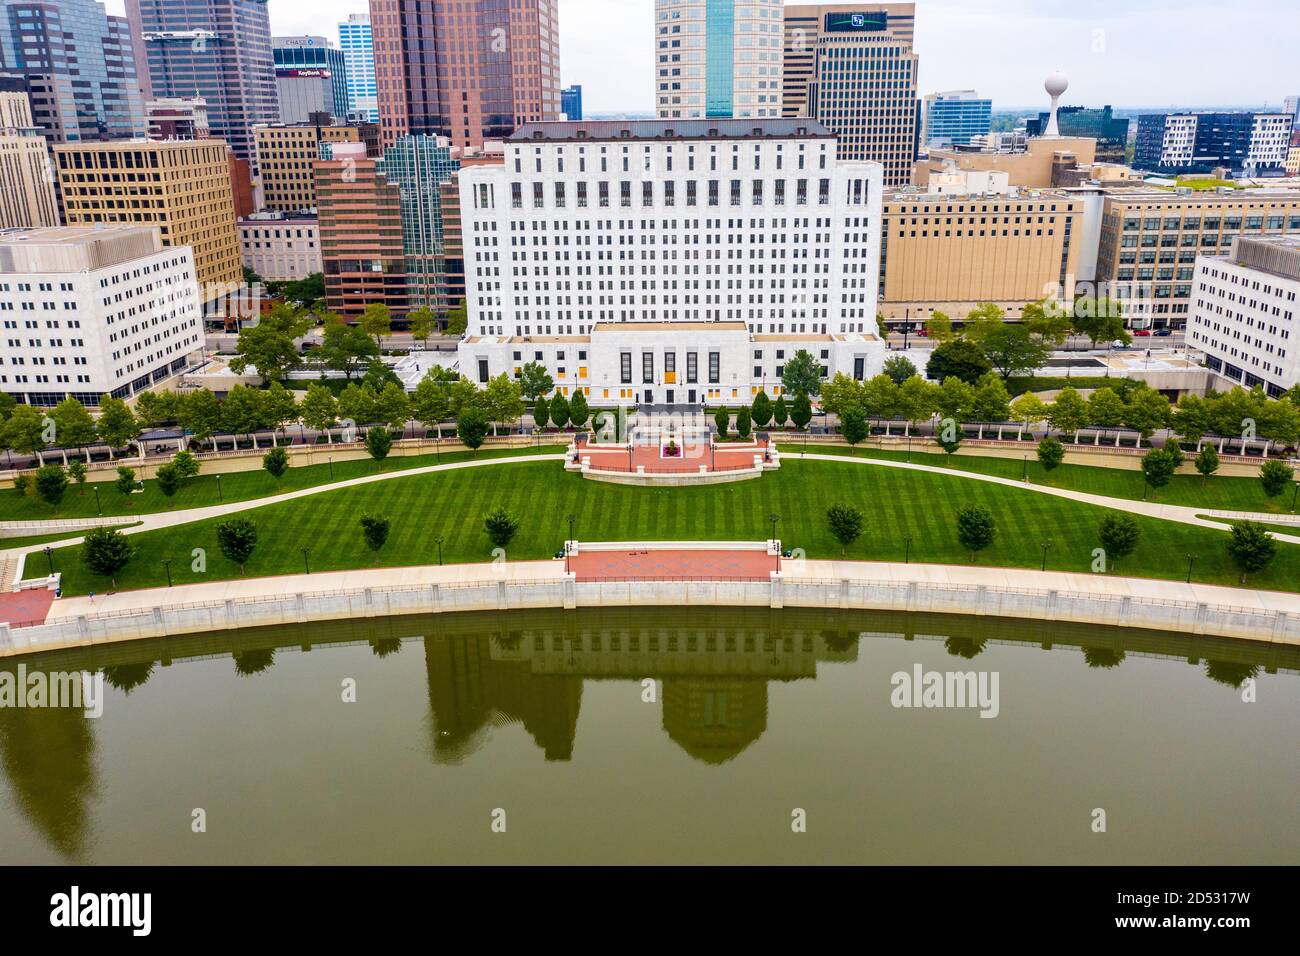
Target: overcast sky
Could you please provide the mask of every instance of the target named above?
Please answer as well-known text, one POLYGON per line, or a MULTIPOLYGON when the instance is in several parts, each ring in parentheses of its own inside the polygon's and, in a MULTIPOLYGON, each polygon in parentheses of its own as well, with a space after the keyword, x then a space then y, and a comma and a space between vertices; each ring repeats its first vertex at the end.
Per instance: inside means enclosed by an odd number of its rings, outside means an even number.
MULTIPOLYGON (((919 0, 915 49, 920 57, 920 92, 972 88, 993 99, 995 110, 1039 106, 1046 100, 1041 81, 1054 69, 1063 69, 1072 80, 1066 103, 1094 106, 1155 107, 1198 105, 1279 105, 1285 95, 1300 94, 1300 68, 1297 64, 1297 0, 919 0)), ((649 111, 653 109, 653 0, 560 0, 563 81, 582 84, 588 112, 649 111)), ((366 0, 268 0, 275 34, 325 34, 337 43, 336 22, 369 9, 366 0)), ((121 12, 124 0, 106 0, 110 12, 121 12)))

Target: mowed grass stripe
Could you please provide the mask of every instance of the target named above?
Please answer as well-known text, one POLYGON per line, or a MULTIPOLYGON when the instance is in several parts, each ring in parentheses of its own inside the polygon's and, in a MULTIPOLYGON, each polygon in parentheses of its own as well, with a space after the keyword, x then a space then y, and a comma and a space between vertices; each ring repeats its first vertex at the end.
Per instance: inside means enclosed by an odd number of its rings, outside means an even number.
MULTIPOLYGON (((300 548, 309 546, 312 571, 436 563, 436 536, 444 536, 443 556, 447 563, 489 562, 493 549, 482 528, 483 514, 500 505, 515 511, 523 525, 508 554, 516 560, 549 558, 559 549, 568 531, 566 515, 576 514, 579 540, 765 540, 770 532, 769 513, 781 514, 779 533, 786 547, 804 549, 809 557, 839 557, 840 549, 825 524, 825 508, 838 501, 858 506, 866 515, 866 532, 847 552, 852 559, 902 561, 905 535, 913 536, 912 561, 957 564, 970 562, 955 535, 955 512, 965 504, 985 504, 995 513, 998 539, 975 560, 978 565, 1035 568, 1042 562, 1041 543, 1051 540, 1048 568, 1082 572, 1091 570, 1098 526, 1107 509, 1033 492, 950 476, 790 458, 782 469, 755 481, 694 488, 639 488, 585 481, 552 462, 524 462, 411 477, 328 493, 242 513, 259 527, 260 542, 247 570, 250 575, 297 573, 304 569, 300 548), (366 511, 385 515, 392 520, 392 536, 377 559, 364 548, 358 521, 366 511)), ((1144 517, 1134 517, 1144 532, 1137 551, 1123 563, 1124 572, 1180 581, 1186 574, 1186 554, 1197 553, 1196 581, 1236 585, 1239 577, 1226 554, 1227 533, 1144 517)), ((117 581, 122 589, 164 585, 163 558, 170 557, 177 584, 233 578, 240 571, 218 553, 213 520, 132 536, 138 555, 117 581), (194 547, 207 551, 206 574, 189 569, 194 547)), ((1274 566, 1250 580, 1253 587, 1296 590, 1300 579, 1300 546, 1281 545, 1274 566)), ((84 570, 77 549, 61 549, 54 554, 68 594, 105 590, 109 582, 84 570)))

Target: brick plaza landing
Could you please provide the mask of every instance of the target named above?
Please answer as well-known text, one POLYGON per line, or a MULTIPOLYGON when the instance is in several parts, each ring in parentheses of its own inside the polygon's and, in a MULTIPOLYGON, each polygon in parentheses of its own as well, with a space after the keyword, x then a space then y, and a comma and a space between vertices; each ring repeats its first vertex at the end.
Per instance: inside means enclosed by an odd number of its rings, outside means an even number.
POLYGON ((771 573, 780 570, 780 557, 763 551, 685 550, 630 550, 624 551, 586 551, 568 558, 569 568, 580 582, 613 581, 695 580, 769 581, 771 573))
POLYGON ((664 457, 659 443, 625 445, 606 446, 586 444, 577 449, 581 459, 589 459, 593 471, 638 474, 684 475, 699 474, 702 466, 709 473, 733 472, 753 469, 755 457, 769 460, 770 446, 767 440, 741 444, 721 444, 711 447, 707 442, 680 443, 681 457, 664 457))

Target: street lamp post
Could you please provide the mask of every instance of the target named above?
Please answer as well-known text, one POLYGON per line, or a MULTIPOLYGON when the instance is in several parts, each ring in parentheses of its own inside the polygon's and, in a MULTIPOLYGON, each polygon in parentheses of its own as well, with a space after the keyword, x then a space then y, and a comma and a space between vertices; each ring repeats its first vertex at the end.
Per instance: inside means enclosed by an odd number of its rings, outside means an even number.
POLYGON ((165 558, 161 560, 165 568, 169 588, 173 587, 173 579, 170 570, 170 566, 173 560, 169 558, 165 558))
POLYGON ((1027 465, 1028 457, 1026 454, 1023 459, 1022 476, 1022 481, 1027 481, 1027 465))
POLYGON ((1044 573, 1046 570, 1047 557, 1049 549, 1052 546, 1051 542, 1044 542, 1042 545, 1042 551, 1043 553, 1041 569, 1044 573))
POLYGON ((444 540, 443 536, 439 536, 435 539, 437 544, 438 554, 438 559, 439 567, 443 565, 442 547, 444 540))
POLYGON ((224 498, 222 490, 221 478, 221 474, 217 473, 215 477, 218 485, 219 502, 224 504, 224 498))
POLYGON ((309 575, 311 574, 309 560, 310 549, 303 546, 300 550, 303 556, 304 560, 305 573, 309 575))
POLYGON ((102 508, 98 486, 96 485, 92 485, 96 500, 97 512, 98 515, 102 516, 102 508))
POLYGON ((913 536, 909 534, 904 537, 905 547, 905 564, 910 564, 910 550, 913 543, 913 536))
POLYGON ((327 460, 329 469, 330 481, 333 482, 334 478, 332 463, 332 456, 329 456, 327 460))
POLYGON ((777 525, 780 519, 779 515, 774 513, 769 515, 768 519, 772 525, 772 540, 777 541, 777 525))
POLYGON ((1188 571, 1186 580, 1189 585, 1191 583, 1194 563, 1198 556, 1197 554, 1187 554, 1188 562, 1188 571))
POLYGON ((52 562, 52 547, 47 546, 43 549, 49 565, 49 573, 51 577, 54 575, 54 570, 52 562))
POLYGON ((1300 498, 1300 482, 1296 482, 1295 491, 1293 495, 1293 502, 1291 510, 1291 513, 1296 513, 1297 507, 1297 499, 1300 498))

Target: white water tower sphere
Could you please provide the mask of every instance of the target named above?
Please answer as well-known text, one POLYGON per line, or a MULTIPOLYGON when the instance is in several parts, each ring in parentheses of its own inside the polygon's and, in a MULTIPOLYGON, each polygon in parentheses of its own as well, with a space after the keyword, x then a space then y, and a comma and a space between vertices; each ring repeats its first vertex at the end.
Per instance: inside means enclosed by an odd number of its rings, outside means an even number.
POLYGON ((1068 78, 1061 71, 1056 71, 1047 78, 1044 85, 1046 91, 1051 98, 1051 109, 1049 121, 1042 135, 1046 138, 1059 138, 1058 111, 1061 98, 1069 86, 1068 78))

